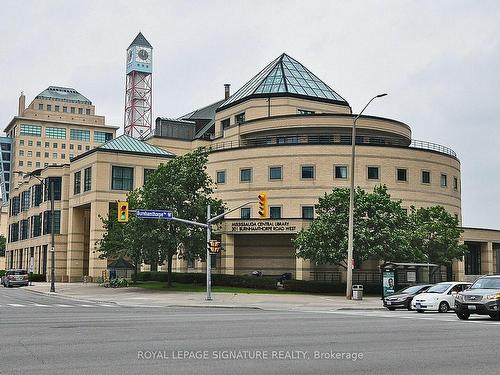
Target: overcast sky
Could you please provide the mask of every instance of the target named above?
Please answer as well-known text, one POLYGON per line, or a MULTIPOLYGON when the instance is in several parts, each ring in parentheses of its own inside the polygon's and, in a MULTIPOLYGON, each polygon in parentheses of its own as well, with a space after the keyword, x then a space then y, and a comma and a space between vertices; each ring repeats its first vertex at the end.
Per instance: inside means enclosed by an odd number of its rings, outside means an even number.
POLYGON ((153 98, 154 116, 178 116, 223 98, 223 83, 231 83, 233 92, 282 52, 286 52, 306 66, 347 100, 357 113, 370 97, 386 91, 388 96, 373 103, 366 113, 397 119, 411 126, 414 138, 442 144, 455 149, 462 163, 462 204, 464 225, 500 229, 500 34, 500 1, 289 1, 237 1, 54 1, 2 0, 0 18, 1 52, 0 119, 3 129, 16 113, 19 93, 24 90, 28 102, 49 85, 71 86, 94 102, 98 114, 105 115, 108 124, 123 126, 125 73, 125 50, 138 32, 142 31, 154 48, 153 98))

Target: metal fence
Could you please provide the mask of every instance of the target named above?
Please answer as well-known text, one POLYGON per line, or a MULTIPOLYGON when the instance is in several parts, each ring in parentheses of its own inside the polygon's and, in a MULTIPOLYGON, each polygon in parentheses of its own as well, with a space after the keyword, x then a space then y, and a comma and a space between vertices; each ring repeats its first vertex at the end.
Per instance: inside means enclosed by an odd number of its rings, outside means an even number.
MULTIPOLYGON (((351 145, 351 135, 347 134, 312 134, 308 135, 288 134, 286 135, 277 135, 261 137, 255 137, 232 141, 227 141, 217 142, 207 147, 211 151, 216 151, 239 148, 259 147, 289 145, 296 145, 311 144, 315 145, 322 144, 329 145, 333 144, 344 145, 351 145)), ((456 158, 457 156, 453 150, 445 146, 430 142, 419 140, 407 140, 402 138, 378 136, 367 136, 361 135, 356 137, 356 145, 376 146, 403 147, 428 150, 448 155, 456 158)))

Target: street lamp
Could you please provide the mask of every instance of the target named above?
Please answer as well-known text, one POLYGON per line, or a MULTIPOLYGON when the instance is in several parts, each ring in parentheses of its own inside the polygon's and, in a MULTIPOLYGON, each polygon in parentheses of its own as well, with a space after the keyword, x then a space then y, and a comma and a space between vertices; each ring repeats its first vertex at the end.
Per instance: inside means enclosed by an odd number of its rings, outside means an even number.
MULTIPOLYGON (((55 227, 54 204, 54 180, 51 178, 49 188, 50 192, 51 210, 51 271, 51 279, 50 292, 55 292, 55 236, 54 231, 55 227)), ((14 173, 18 174, 24 177, 33 177, 40 181, 43 186, 47 191, 47 185, 46 181, 41 179, 37 176, 32 173, 25 174, 24 172, 20 171, 14 171, 14 173)))
POLYGON ((388 94, 384 93, 375 96, 371 98, 361 111, 354 119, 353 124, 352 134, 351 167, 350 190, 349 215, 348 238, 348 248, 347 271, 347 282, 346 299, 352 299, 352 281, 353 259, 353 248, 354 226, 354 198, 355 190, 354 192, 355 184, 355 154, 356 132, 356 123, 359 118, 372 101, 377 98, 380 98, 388 94))

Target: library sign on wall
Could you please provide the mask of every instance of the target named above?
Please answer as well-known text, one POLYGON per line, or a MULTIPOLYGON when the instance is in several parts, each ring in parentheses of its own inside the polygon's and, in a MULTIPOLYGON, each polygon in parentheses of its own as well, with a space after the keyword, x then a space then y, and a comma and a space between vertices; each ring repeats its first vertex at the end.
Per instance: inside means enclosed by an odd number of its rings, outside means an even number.
POLYGON ((240 221, 235 221, 230 223, 230 228, 229 233, 277 233, 275 234, 284 233, 296 233, 298 229, 297 228, 296 224, 291 222, 287 220, 244 220, 240 221))

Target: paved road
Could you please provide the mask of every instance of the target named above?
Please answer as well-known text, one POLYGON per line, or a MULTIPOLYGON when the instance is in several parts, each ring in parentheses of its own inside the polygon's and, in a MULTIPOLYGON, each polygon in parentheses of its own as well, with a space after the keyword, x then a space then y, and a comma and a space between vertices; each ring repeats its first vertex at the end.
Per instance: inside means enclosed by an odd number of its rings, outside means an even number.
POLYGON ((90 303, 36 294, 20 288, 8 289, 0 288, 0 374, 197 374, 363 374, 462 374, 498 372, 498 348, 500 344, 500 323, 484 318, 475 318, 466 322, 458 321, 453 314, 372 311, 284 312, 240 309, 144 307, 120 307, 109 304, 90 303), (327 358, 331 352, 362 353, 364 359, 315 359, 316 351, 327 358), (258 357, 262 359, 214 359, 229 355, 258 357), (186 359, 182 357, 192 355, 210 359, 186 359))

